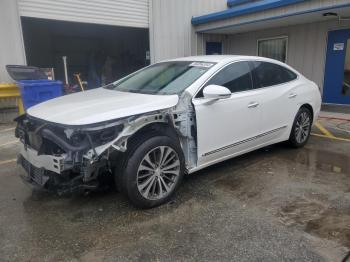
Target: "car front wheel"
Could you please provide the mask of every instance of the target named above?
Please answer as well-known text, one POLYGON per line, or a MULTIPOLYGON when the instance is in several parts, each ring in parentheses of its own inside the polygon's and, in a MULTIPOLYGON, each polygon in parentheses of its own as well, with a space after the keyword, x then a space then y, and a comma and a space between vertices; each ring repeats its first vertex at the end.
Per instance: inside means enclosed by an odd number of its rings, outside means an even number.
POLYGON ((303 108, 300 108, 295 118, 291 132, 289 140, 290 145, 297 148, 304 146, 307 142, 309 138, 311 130, 312 124, 312 115, 311 111, 307 108, 305 107, 301 107, 303 108))
POLYGON ((137 207, 144 208, 149 208, 157 206, 167 202, 172 196, 181 182, 184 171, 184 159, 181 147, 174 139, 167 136, 154 136, 136 145, 132 153, 128 155, 127 160, 123 174, 123 191, 127 196, 132 204, 137 207))

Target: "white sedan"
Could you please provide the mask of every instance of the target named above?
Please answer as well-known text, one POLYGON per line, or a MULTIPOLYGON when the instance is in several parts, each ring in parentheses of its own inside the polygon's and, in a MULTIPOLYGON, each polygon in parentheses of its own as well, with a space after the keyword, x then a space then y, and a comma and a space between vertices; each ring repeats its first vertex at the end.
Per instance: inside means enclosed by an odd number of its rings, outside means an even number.
POLYGON ((60 97, 40 104, 29 109, 27 114, 17 119, 16 135, 23 142, 18 161, 25 171, 24 177, 26 181, 46 189, 63 193, 75 190, 92 190, 98 188, 108 178, 113 178, 118 189, 127 196, 133 205, 143 208, 150 208, 164 203, 169 200, 179 186, 184 174, 191 173, 225 160, 271 144, 286 141, 293 147, 303 147, 308 140, 312 124, 320 111, 321 97, 317 85, 286 64, 268 58, 244 56, 200 56, 169 60, 151 65, 104 87, 93 90, 60 97))

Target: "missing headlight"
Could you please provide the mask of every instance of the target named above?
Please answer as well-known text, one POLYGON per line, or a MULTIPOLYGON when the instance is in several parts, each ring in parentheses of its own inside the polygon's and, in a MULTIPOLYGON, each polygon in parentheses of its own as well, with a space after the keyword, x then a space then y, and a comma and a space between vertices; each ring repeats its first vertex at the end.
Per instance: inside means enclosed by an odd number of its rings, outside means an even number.
POLYGON ((73 132, 73 133, 70 138, 71 144, 77 146, 87 139, 87 134, 90 138, 93 146, 97 146, 105 144, 111 141, 116 138, 123 128, 123 125, 119 125, 115 126, 109 127, 103 129, 91 131, 79 131, 73 132))
POLYGON ((80 133, 76 133, 72 135, 70 139, 72 144, 75 146, 76 146, 82 143, 84 140, 86 136, 85 134, 80 133))
POLYGON ((104 144, 111 141, 122 131, 123 127, 123 125, 117 125, 119 126, 110 127, 103 130, 99 133, 99 139, 102 145, 103 144, 104 144))

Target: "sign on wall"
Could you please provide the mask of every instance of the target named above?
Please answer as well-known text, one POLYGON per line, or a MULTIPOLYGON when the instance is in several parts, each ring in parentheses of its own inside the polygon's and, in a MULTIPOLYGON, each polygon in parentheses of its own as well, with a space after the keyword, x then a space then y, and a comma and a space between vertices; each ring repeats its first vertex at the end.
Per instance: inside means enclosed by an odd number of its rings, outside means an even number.
POLYGON ((334 51, 340 51, 344 50, 344 43, 334 43, 333 48, 334 51))

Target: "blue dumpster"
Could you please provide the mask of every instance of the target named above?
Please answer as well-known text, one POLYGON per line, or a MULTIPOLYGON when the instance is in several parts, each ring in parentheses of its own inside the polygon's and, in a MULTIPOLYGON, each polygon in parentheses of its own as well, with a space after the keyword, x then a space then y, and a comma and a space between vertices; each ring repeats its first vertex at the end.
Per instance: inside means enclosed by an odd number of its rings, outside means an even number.
POLYGON ((23 101, 24 109, 26 110, 32 106, 51 99, 57 97, 62 96, 63 90, 63 85, 61 81, 41 80, 21 80, 16 82, 20 89, 21 96, 23 101))

